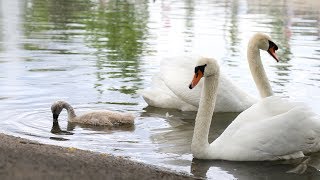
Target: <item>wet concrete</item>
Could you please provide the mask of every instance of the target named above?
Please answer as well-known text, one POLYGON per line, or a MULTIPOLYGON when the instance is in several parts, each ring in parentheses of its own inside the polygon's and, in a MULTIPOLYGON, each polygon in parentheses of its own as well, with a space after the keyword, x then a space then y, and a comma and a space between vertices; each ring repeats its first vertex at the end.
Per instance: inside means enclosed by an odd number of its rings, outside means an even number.
POLYGON ((153 179, 195 179, 193 177, 166 169, 140 163, 121 157, 116 157, 109 154, 104 154, 81 150, 74 148, 66 148, 57 146, 41 144, 36 142, 21 138, 0 134, 0 179, 4 180, 23 179, 31 179, 35 180, 40 179, 94 179, 96 180, 101 179, 153 179))

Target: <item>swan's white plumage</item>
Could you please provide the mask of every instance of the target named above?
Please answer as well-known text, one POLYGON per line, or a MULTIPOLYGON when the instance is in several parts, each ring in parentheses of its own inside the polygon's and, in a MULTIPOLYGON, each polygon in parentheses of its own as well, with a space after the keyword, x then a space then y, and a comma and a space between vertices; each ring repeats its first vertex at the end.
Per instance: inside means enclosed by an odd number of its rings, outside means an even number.
MULTIPOLYGON (((191 91, 187 88, 193 75, 189 73, 193 71, 196 61, 202 57, 194 56, 184 56, 180 57, 176 57, 164 58, 161 62, 159 74, 153 77, 152 87, 142 91, 142 95, 148 105, 163 108, 173 108, 185 111, 196 111, 199 103, 201 91, 203 85, 202 81, 191 91)), ((231 80, 224 75, 221 75, 219 82, 220 83, 216 105, 215 112, 240 112, 248 108, 257 101, 256 99, 249 95, 233 84, 231 80)))
POLYGON ((210 144, 208 142, 208 134, 217 95, 217 91, 219 71, 211 71, 210 65, 215 64, 209 61, 215 62, 213 59, 200 60, 199 65, 208 64, 205 70, 205 85, 202 92, 199 108, 195 124, 195 128, 191 148, 194 157, 202 159, 219 159, 237 161, 258 161, 269 160, 288 159, 302 157, 307 153, 319 151, 320 147, 320 118, 302 103, 295 103, 279 97, 273 96, 265 98, 261 100, 240 114, 225 130, 215 141, 210 144))
POLYGON ((144 99, 147 103, 148 105, 156 107, 178 109, 184 111, 196 111, 197 107, 194 106, 185 102, 179 98, 166 86, 164 82, 161 78, 160 75, 156 75, 152 77, 152 85, 150 88, 142 90, 139 94, 142 94, 144 99))
POLYGON ((319 117, 308 109, 305 105, 291 102, 285 99, 278 97, 272 96, 263 99, 239 115, 225 130, 222 135, 215 140, 210 146, 210 152, 215 151, 213 157, 219 156, 219 159, 245 161, 275 160, 282 159, 288 159, 302 157, 307 153, 318 151, 320 148, 320 122, 319 117))
POLYGON ((238 116, 215 141, 210 144, 208 142, 209 129, 212 118, 213 109, 215 108, 215 102, 217 98, 218 90, 217 91, 219 72, 219 66, 214 59, 200 59, 197 65, 199 66, 207 64, 204 71, 204 76, 205 84, 202 90, 201 98, 196 120, 193 138, 191 148, 194 157, 202 159, 220 159, 238 161, 259 161, 268 160, 289 159, 303 157, 305 153, 315 152, 320 150, 320 120, 319 115, 311 112, 310 108, 301 103, 291 102, 289 100, 274 96, 261 62, 259 49, 266 50, 275 50, 274 46, 276 46, 269 37, 260 33, 256 33, 249 42, 248 55, 248 61, 250 65, 250 69, 253 76, 257 76, 262 78, 254 78, 256 84, 261 96, 270 96, 260 100, 249 108, 240 114, 238 116))

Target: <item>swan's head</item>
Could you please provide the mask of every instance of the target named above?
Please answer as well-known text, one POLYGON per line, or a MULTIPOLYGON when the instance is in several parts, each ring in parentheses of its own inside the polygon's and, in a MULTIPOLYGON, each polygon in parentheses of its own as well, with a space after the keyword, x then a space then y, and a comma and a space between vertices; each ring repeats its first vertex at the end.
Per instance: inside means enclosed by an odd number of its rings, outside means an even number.
POLYGON ((251 39, 249 45, 254 45, 258 47, 259 49, 267 51, 278 63, 279 59, 276 54, 275 51, 278 50, 278 47, 272 40, 268 35, 261 33, 256 33, 251 39))
POLYGON ((194 72, 194 77, 192 81, 189 86, 190 89, 194 88, 198 83, 201 79, 202 77, 206 77, 215 75, 219 75, 219 66, 216 60, 212 58, 200 58, 197 63, 194 72))
POLYGON ((64 101, 57 101, 53 103, 51 107, 51 109, 53 116, 53 120, 56 121, 57 121, 57 120, 59 116, 59 115, 63 109, 64 107, 64 101))

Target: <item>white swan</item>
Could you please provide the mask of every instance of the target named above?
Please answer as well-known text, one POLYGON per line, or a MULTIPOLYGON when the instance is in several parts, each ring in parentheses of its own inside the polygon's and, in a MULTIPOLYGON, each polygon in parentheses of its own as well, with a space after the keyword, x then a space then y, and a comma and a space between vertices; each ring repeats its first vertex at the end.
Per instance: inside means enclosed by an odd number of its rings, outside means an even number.
MULTIPOLYGON (((192 71, 198 59, 203 57, 189 56, 185 56, 183 57, 178 57, 164 58, 161 62, 159 74, 155 75, 152 80, 152 85, 150 88, 146 89, 141 92, 142 96, 149 106, 178 109, 184 111, 197 111, 199 103, 202 86, 202 81, 200 81, 199 85, 195 88, 192 94, 184 84, 189 83, 191 77, 189 72, 192 71)), ((232 82, 227 76, 221 75, 219 82, 218 95, 216 105, 215 112, 241 112, 248 108, 257 101, 257 100, 243 91, 232 82)))
POLYGON ((259 78, 255 78, 258 87, 262 96, 268 96, 240 114, 225 130, 217 139, 210 144, 208 142, 208 136, 218 90, 219 68, 217 62, 213 59, 204 58, 199 60, 195 69, 195 76, 189 88, 193 88, 203 75, 204 78, 204 86, 202 90, 199 107, 195 122, 195 125, 191 148, 194 157, 200 159, 219 159, 237 161, 256 161, 286 159, 303 157, 305 153, 315 152, 320 150, 320 121, 319 117, 302 104, 294 103, 278 97, 272 96, 272 91, 270 87, 266 82, 268 80, 264 73, 260 58, 259 49, 268 50, 277 59, 275 54, 276 46, 267 35, 260 34, 256 34, 252 39, 251 45, 252 47, 248 54, 252 75, 259 75, 259 78))
MULTIPOLYGON (((197 60, 203 58, 201 57, 183 56, 185 57, 178 57, 164 58, 161 62, 159 74, 155 75, 152 80, 152 85, 151 87, 140 92, 148 105, 156 107, 178 109, 184 111, 196 111, 199 104, 202 86, 202 81, 199 82, 193 93, 190 93, 185 85, 190 79, 189 73, 194 67, 197 60)), ((245 110, 255 103, 257 102, 257 100, 242 90, 237 86, 226 76, 221 73, 219 80, 219 85, 216 102, 215 112, 241 112, 245 110)), ((259 74, 255 73, 257 67, 263 67, 261 61, 250 63, 250 69, 255 75, 253 76, 260 93, 260 97, 262 98, 273 95, 269 82, 265 81, 266 77, 263 68, 259 70, 263 73, 259 74), (256 82, 262 77, 264 83, 256 82)), ((250 53, 258 50, 256 44, 264 42, 270 43, 267 41, 260 40, 264 34, 260 34, 260 36, 256 36, 248 43, 248 59, 255 55, 261 55, 250 53)), ((275 51, 278 47, 271 41, 269 42, 273 45, 272 48, 266 49, 270 55, 278 61, 275 51)))
POLYGON ((84 114, 80 116, 76 116, 76 115, 72 106, 68 103, 64 101, 57 101, 52 104, 51 109, 53 116, 53 122, 57 124, 59 115, 63 109, 64 107, 67 111, 68 115, 68 121, 71 122, 85 124, 89 125, 106 126, 110 126, 129 125, 133 125, 134 123, 134 118, 135 118, 132 114, 128 113, 123 113, 111 111, 104 110, 100 111, 95 111, 84 114))

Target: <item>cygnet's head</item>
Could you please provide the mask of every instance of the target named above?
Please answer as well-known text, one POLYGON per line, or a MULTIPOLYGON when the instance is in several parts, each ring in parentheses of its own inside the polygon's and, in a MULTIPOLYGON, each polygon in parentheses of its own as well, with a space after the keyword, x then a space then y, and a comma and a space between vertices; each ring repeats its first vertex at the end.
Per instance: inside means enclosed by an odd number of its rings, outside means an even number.
POLYGON ((216 60, 212 58, 200 58, 197 63, 194 72, 194 77, 192 81, 189 86, 190 89, 194 88, 198 83, 202 77, 214 76, 218 76, 220 71, 219 68, 219 66, 216 60))
POLYGON ((274 43, 270 37, 270 36, 267 35, 262 33, 256 33, 251 39, 249 43, 249 45, 254 45, 258 47, 259 49, 267 51, 278 63, 279 61, 279 59, 276 54, 275 51, 278 50, 278 46, 274 43))
POLYGON ((53 120, 57 120, 59 116, 59 115, 63 109, 64 107, 64 103, 66 102, 62 101, 57 101, 53 103, 51 107, 51 109, 53 116, 53 120))

